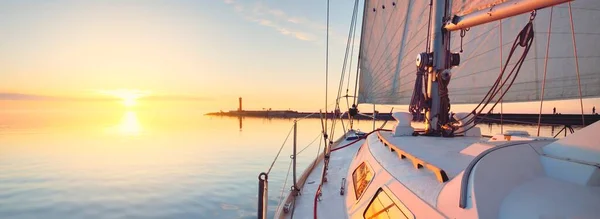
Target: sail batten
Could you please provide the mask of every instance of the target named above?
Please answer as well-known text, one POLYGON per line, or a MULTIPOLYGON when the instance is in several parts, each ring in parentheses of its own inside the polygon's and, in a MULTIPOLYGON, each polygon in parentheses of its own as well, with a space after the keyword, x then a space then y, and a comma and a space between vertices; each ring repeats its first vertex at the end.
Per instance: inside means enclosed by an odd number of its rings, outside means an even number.
MULTIPOLYGON (((394 8, 390 8, 393 1, 378 0, 365 2, 365 18, 363 29, 371 33, 365 33, 361 47, 360 74, 358 103, 395 104, 409 104, 413 93, 416 69, 414 61, 418 53, 425 52, 429 6, 421 1, 412 1, 398 2, 394 8), (396 25, 392 31, 389 25, 396 25)), ((500 73, 502 67, 499 60, 506 60, 515 37, 531 17, 528 13, 501 20, 502 22, 493 22, 473 27, 467 33, 463 40, 460 66, 452 68, 452 78, 449 84, 449 94, 451 103, 456 104, 479 103, 488 91, 500 73), (503 43, 499 45, 500 23, 503 29, 502 33, 503 43)), ((544 100, 558 100, 579 98, 578 85, 569 16, 568 5, 559 5, 554 7, 546 84, 544 100)), ((572 7, 581 81, 582 97, 600 97, 600 43, 600 29, 597 24, 600 19, 600 0, 578 0, 571 3, 572 7)), ((538 10, 534 23, 535 39, 518 76, 512 86, 503 98, 503 102, 512 102, 535 101, 540 99, 545 60, 549 20, 549 9, 538 10)), ((477 10, 486 5, 498 4, 505 1, 461 1, 455 0, 453 4, 453 13, 461 13, 477 10)), ((461 49, 460 33, 456 31, 451 33, 451 48, 454 53, 461 49)), ((514 58, 507 66, 508 70, 516 63, 514 58)))

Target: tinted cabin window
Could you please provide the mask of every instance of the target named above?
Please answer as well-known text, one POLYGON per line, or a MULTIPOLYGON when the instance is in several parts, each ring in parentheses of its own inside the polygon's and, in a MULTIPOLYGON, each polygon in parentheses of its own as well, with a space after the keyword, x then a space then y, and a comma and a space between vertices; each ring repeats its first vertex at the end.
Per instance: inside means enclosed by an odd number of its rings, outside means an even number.
POLYGON ((408 219, 409 217, 402 212, 402 211, 391 198, 386 192, 381 189, 379 189, 375 196, 367 208, 363 215, 365 219, 408 219))
POLYGON ((371 181, 373 177, 373 174, 370 168, 363 162, 357 167, 353 173, 353 181, 356 198, 357 199, 361 198, 360 197, 364 192, 371 181))

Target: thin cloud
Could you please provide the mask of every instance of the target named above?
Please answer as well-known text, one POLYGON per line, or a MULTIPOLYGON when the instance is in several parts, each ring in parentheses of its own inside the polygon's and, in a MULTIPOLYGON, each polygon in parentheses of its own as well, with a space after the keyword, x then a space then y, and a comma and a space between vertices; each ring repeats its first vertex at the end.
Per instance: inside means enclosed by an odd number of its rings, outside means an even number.
MULTIPOLYGON (((3 93, 0 93, 0 100, 21 101, 93 101, 117 101, 122 99, 114 96, 94 96, 80 97, 58 96, 51 96, 34 94, 16 93, 12 93, 7 92, 3 93)), ((213 98, 201 96, 187 95, 173 94, 175 95, 153 95, 143 96, 139 98, 139 100, 154 101, 213 101, 213 98)))
POLYGON ((256 2, 250 7, 234 0, 223 0, 225 3, 233 6, 235 12, 242 16, 246 20, 256 23, 260 25, 272 28, 281 34, 286 36, 290 36, 303 41, 316 41, 317 39, 316 35, 310 32, 312 32, 325 29, 324 26, 310 21, 306 18, 288 15, 286 12, 280 9, 270 7, 261 2, 256 2), (305 29, 303 31, 298 29, 305 29))
POLYGON ((239 13, 244 11, 244 7, 243 6, 238 4, 239 5, 234 5, 234 10, 239 13))
POLYGON ((79 97, 57 96, 52 96, 32 94, 16 93, 0 93, 0 100, 24 101, 106 101, 115 100, 118 98, 108 97, 79 97))
POLYGON ((140 100, 159 101, 213 101, 214 99, 212 98, 200 96, 186 95, 150 95, 152 96, 148 96, 140 98, 140 100))

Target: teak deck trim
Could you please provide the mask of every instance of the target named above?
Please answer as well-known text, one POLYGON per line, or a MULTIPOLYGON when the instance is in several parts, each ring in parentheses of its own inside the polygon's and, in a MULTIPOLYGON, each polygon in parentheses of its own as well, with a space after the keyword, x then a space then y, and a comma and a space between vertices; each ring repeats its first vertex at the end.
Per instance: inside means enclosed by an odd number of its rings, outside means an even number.
POLYGON ((381 132, 377 132, 377 136, 380 142, 385 146, 389 147, 391 151, 396 153, 400 159, 408 158, 412 162, 414 169, 419 169, 423 167, 432 171, 435 175, 437 180, 441 183, 448 181, 449 179, 445 171, 438 167, 432 164, 428 163, 413 155, 399 148, 391 143, 381 135, 381 132))

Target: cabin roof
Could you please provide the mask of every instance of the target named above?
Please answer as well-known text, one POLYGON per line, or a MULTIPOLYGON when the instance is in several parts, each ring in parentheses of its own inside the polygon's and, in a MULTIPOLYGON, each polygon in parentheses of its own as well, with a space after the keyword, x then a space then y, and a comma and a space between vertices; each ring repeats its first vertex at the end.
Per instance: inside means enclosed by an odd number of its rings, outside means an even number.
MULTIPOLYGON (((462 154, 460 152, 474 143, 479 142, 484 142, 484 139, 477 137, 464 137, 448 138, 421 136, 411 136, 393 137, 391 132, 381 132, 381 136, 396 147, 428 163, 432 164, 445 171, 451 180, 469 165, 474 156, 462 154)), ((379 140, 377 135, 372 135, 368 137, 370 151, 383 168, 387 170, 393 177, 430 205, 435 206, 438 195, 445 184, 441 183, 437 180, 434 172, 426 169, 415 169, 411 161, 407 159, 400 159, 396 153, 392 152, 379 140)))

